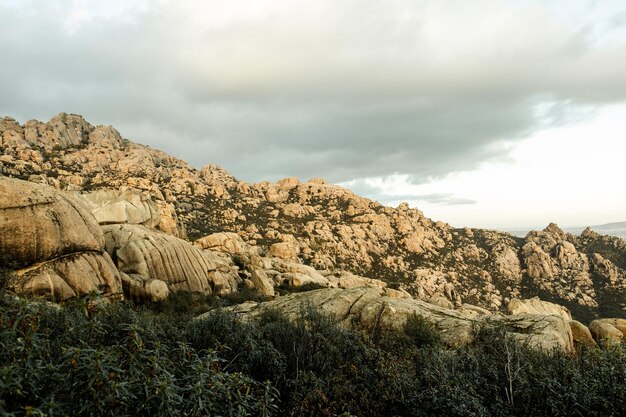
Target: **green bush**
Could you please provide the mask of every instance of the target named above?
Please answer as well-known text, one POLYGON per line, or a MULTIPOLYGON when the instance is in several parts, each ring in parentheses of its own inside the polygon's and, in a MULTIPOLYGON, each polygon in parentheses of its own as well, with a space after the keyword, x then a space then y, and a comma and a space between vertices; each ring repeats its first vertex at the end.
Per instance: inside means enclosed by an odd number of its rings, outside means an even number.
POLYGON ((18 416, 35 415, 118 415, 201 416, 205 415, 370 416, 622 416, 626 407, 626 349, 619 345, 606 350, 584 349, 574 355, 560 352, 539 352, 516 342, 501 329, 481 329, 470 344, 456 349, 446 348, 432 325, 416 315, 408 319, 403 332, 382 332, 378 329, 348 330, 337 325, 335 320, 309 308, 301 310, 299 318, 291 320, 276 311, 267 311, 253 320, 243 321, 235 314, 217 307, 204 319, 193 319, 194 308, 185 309, 185 295, 152 310, 122 302, 104 305, 89 298, 73 301, 61 307, 0 295, 0 415, 18 416))
POLYGON ((167 416, 244 415, 271 415, 276 413, 277 393, 271 385, 257 382, 247 375, 224 369, 224 360, 214 351, 193 349, 181 338, 184 333, 172 326, 170 321, 146 311, 136 311, 128 304, 103 305, 86 313, 78 304, 63 308, 4 297, 0 302, 0 415, 97 415, 131 416, 142 415, 167 416))
POLYGON ((157 313, 164 313, 170 315, 185 315, 196 316, 208 311, 221 301, 217 296, 185 291, 177 291, 169 294, 167 299, 155 302, 145 304, 145 307, 157 313))
POLYGON ((12 270, 0 267, 0 294, 4 294, 11 290, 13 283, 14 279, 14 274, 12 270))

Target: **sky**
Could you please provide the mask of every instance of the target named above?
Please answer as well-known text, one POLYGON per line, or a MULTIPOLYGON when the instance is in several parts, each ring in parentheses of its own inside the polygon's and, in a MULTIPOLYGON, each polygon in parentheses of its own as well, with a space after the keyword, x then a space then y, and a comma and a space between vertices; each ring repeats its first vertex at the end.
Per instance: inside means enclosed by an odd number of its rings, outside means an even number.
POLYGON ((434 219, 460 226, 512 229, 545 227, 551 220, 567 227, 626 221, 626 8, 624 1, 560 0, 315 0, 202 0, 171 1, 73 0, 0 0, 0 115, 47 121, 58 112, 79 113, 93 124, 114 125, 126 138, 164 150, 197 166, 218 164, 240 179, 253 182, 293 176, 300 178, 323 177, 390 206, 405 201, 434 219))

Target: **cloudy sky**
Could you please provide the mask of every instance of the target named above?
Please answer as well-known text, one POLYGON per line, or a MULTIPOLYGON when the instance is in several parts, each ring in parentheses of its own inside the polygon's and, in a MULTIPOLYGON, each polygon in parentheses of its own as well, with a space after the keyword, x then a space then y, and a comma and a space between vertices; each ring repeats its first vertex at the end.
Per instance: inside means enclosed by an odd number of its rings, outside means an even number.
POLYGON ((81 114, 93 124, 113 124, 126 138, 164 150, 198 166, 215 162, 242 180, 324 177, 391 206, 406 200, 430 217, 457 225, 505 228, 541 227, 553 220, 566 227, 626 220, 626 4, 621 0, 385 0, 210 0, 166 1, 76 0, 58 1, 0 0, 0 114, 13 116, 22 122, 34 118, 45 121, 61 111, 81 114))

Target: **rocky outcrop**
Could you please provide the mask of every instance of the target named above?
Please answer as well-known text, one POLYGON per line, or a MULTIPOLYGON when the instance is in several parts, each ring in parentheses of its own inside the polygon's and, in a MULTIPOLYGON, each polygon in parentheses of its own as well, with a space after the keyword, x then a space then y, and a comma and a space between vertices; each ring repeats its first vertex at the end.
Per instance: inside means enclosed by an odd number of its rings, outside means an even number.
POLYGON ((232 255, 257 253, 257 250, 244 242, 238 234, 230 232, 222 232, 218 233, 215 233, 196 240, 194 244, 201 249, 206 249, 232 255))
POLYGON ((336 276, 332 276, 328 277, 333 286, 338 288, 347 289, 361 287, 368 287, 377 289, 382 292, 382 291, 386 290, 387 284, 383 281, 364 277, 358 276, 347 271, 339 271, 336 276))
MULTIPOLYGON (((121 224, 123 225, 106 225, 102 227, 105 235, 107 251, 115 262, 119 270, 138 282, 149 282, 156 279, 165 283, 170 291, 185 291, 209 294, 215 293, 222 294, 230 292, 237 288, 236 277, 229 277, 225 280, 218 266, 200 250, 188 242, 170 235, 138 225, 121 224), (219 272, 220 279, 214 279, 219 272)), ((141 294, 136 289, 126 288, 128 294, 141 294)), ((147 293, 148 298, 157 298, 160 296, 147 293)), ((149 291, 150 285, 137 286, 149 291)))
POLYGON ((574 320, 570 320, 569 323, 572 333, 573 340, 575 346, 584 346, 590 348, 597 347, 597 343, 594 339, 588 327, 578 321, 574 320))
POLYGON ((451 346, 457 346, 471 341, 477 326, 497 326, 503 328, 514 338, 533 347, 549 350, 557 348, 568 352, 573 350, 572 334, 569 325, 560 316, 546 315, 483 316, 467 315, 460 311, 443 308, 420 300, 401 298, 392 298, 383 296, 376 289, 363 287, 348 289, 322 289, 280 297, 272 301, 263 303, 246 303, 230 308, 234 311, 248 318, 254 317, 269 309, 277 310, 291 317, 296 317, 309 305, 328 315, 332 315, 342 326, 367 326, 398 331, 413 313, 422 317, 434 325, 439 331, 444 341, 451 346))
POLYGON ((147 277, 136 274, 127 274, 120 271, 120 275, 127 299, 154 302, 162 301, 167 299, 171 293, 166 283, 160 279, 147 277))
POLYGON ((85 202, 100 225, 101 224, 138 224, 143 225, 149 228, 155 228, 159 226, 160 222, 160 213, 158 207, 151 199, 149 195, 139 193, 129 189, 115 190, 102 189, 97 191, 80 194, 79 195, 85 202))
POLYGON ((601 345, 620 344, 624 338, 624 333, 626 330, 626 320, 619 321, 615 319, 599 319, 591 322, 589 328, 595 340, 601 345))
POLYGON ((119 299, 122 295, 122 288, 118 272, 108 254, 96 252, 77 252, 27 267, 16 271, 17 282, 15 288, 18 294, 37 296, 41 296, 56 302, 83 295, 95 291, 109 298, 119 299))
POLYGON ((246 266, 245 271, 248 275, 252 287, 256 289, 261 296, 266 297, 273 297, 275 294, 274 287, 274 283, 265 270, 261 267, 262 260, 255 256, 246 266))
POLYGON ((0 212, 2 217, 0 224, 0 260, 3 265, 9 265, 19 268, 78 252, 84 251, 101 252, 103 245, 103 239, 98 224, 88 210, 72 197, 46 187, 27 182, 4 177, 0 177, 0 212))
POLYGON ((294 243, 290 242, 278 242, 270 246, 266 256, 280 258, 285 260, 298 261, 298 257, 299 249, 294 243))
MULTIPOLYGON (((126 188, 149 196, 160 210, 159 230, 184 238, 186 228, 192 240, 221 233, 233 233, 239 240, 224 241, 228 248, 217 241, 198 242, 199 248, 231 254, 244 244, 256 249, 258 255, 266 254, 293 263, 301 262, 318 270, 348 271, 355 275, 385 281, 421 300, 444 298, 456 307, 465 303, 501 312, 511 300, 539 296, 543 299, 565 305, 578 318, 588 321, 601 315, 626 316, 626 244, 623 240, 599 235, 589 230, 578 236, 565 233, 554 224, 541 231, 529 233, 525 239, 494 231, 464 228, 458 229, 425 217, 423 213, 404 204, 391 208, 359 196, 344 188, 316 179, 301 181, 295 178, 251 184, 239 180, 213 164, 197 170, 184 162, 158 151, 124 140, 115 129, 105 126, 93 126, 77 115, 60 114, 46 123, 31 121, 21 125, 11 118, 0 119, 0 135, 3 153, 0 157, 0 173, 49 185, 63 190, 86 191, 126 188)), ((270 272, 267 276, 272 280, 276 275, 270 272)))
MULTIPOLYGON (((62 190, 75 191, 107 189, 109 193, 117 193, 109 190, 129 189, 147 194, 154 200, 161 216, 159 227, 162 231, 181 237, 187 236, 183 226, 177 222, 175 204, 178 200, 174 193, 191 192, 190 187, 196 178, 191 167, 168 155, 124 140, 115 129, 109 126, 91 126, 81 116, 61 113, 46 123, 28 121, 22 126, 10 118, 0 119, 0 135, 4 152, 0 157, 0 174, 36 181, 62 190)), ((119 208, 115 214, 117 223, 124 210, 119 208)))
POLYGON ((574 244, 570 241, 573 237, 565 233, 556 224, 552 223, 541 232, 530 232, 526 238, 526 244, 521 248, 528 275, 537 287, 544 291, 555 293, 562 299, 591 307, 597 307, 596 294, 590 274, 589 262, 586 254, 578 252, 574 244))
POLYGON ((172 204, 154 202, 149 194, 123 186, 120 190, 104 189, 91 192, 78 194, 90 209, 100 225, 113 224, 140 224, 150 228, 156 228, 166 233, 182 238, 186 237, 185 229, 179 224, 175 209, 172 204))
POLYGON ((525 314, 544 315, 555 315, 561 317, 565 320, 568 321, 572 320, 571 314, 568 309, 560 305, 541 300, 537 297, 532 297, 534 298, 521 300, 517 299, 511 300, 507 306, 508 314, 513 315, 525 314))
POLYGON ((0 176, 0 267, 16 270, 16 291, 21 294, 43 295, 57 301, 95 291, 114 297, 121 295, 120 277, 108 254, 104 250, 104 238, 96 220, 82 204, 71 195, 61 193, 49 187, 0 176))

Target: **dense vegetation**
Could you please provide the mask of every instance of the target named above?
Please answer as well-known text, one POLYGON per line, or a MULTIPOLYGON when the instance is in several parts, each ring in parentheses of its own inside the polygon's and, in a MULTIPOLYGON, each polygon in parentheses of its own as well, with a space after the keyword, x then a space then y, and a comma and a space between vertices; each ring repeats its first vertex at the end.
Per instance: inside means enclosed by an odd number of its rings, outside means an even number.
POLYGON ((401 334, 385 334, 376 329, 344 330, 313 310, 303 311, 303 318, 292 322, 272 311, 254 322, 244 322, 225 310, 218 309, 207 319, 193 321, 191 312, 199 307, 191 298, 178 296, 169 303, 140 308, 127 303, 102 304, 88 298, 59 307, 48 304, 29 302, 7 295, 0 296, 0 415, 93 415, 234 416, 259 415, 328 416, 342 415, 375 416, 503 416, 520 415, 543 416, 619 416, 626 411, 626 349, 620 346, 606 350, 584 350, 573 356, 552 352, 534 352, 507 339, 497 330, 479 332, 475 342, 463 348, 449 349, 442 346, 437 333, 419 317, 412 317, 401 334))

